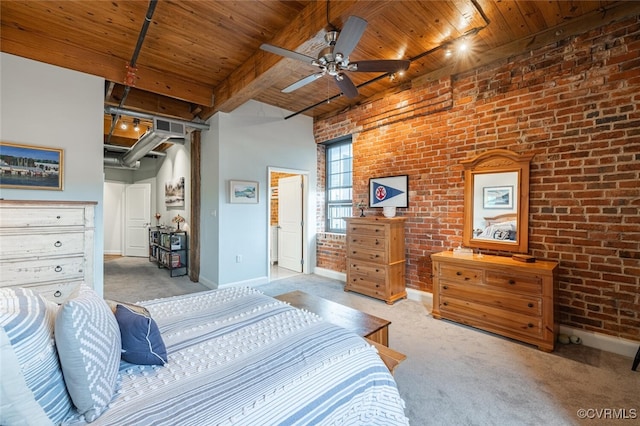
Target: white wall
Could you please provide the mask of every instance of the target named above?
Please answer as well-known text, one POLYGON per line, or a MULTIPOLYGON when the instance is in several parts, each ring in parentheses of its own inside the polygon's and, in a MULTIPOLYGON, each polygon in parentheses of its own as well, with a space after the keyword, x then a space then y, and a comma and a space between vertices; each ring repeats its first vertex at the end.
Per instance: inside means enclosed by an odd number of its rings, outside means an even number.
POLYGON ((104 253, 114 255, 123 255, 123 246, 124 208, 123 204, 125 200, 124 193, 126 184, 117 182, 104 182, 104 228, 105 232, 104 237, 104 253))
MULTIPOLYGON (((210 131, 202 133, 202 157, 201 268, 200 281, 213 288, 225 284, 265 280, 268 274, 268 234, 269 230, 267 189, 268 185, 268 167, 273 167, 309 171, 307 204, 305 208, 306 217, 315 218, 316 159, 316 146, 313 134, 313 118, 300 115, 287 120, 283 118, 291 112, 254 101, 250 101, 230 113, 219 113, 210 120, 210 131), (255 181, 259 182, 259 204, 229 204, 229 186, 230 179, 255 181), (236 255, 242 255, 242 263, 236 262, 236 255)), ((315 225, 309 221, 305 238, 307 257, 305 264, 315 266, 315 225)))
MULTIPOLYGON (((159 168, 156 177, 156 183, 155 196, 156 202, 154 211, 154 204, 152 204, 152 215, 158 212, 162 215, 160 222, 168 226, 176 226, 170 221, 178 214, 186 219, 187 225, 191 222, 190 215, 191 196, 190 161, 190 143, 188 142, 183 145, 173 145, 166 151, 167 156, 163 158, 158 158, 159 162, 159 168), (166 206, 165 201, 165 183, 173 182, 180 177, 185 177, 185 204, 183 207, 171 206, 166 206)), ((186 140, 190 141, 190 136, 186 135, 186 140)), ((155 224, 155 218, 153 218, 152 224, 155 224)))
POLYGON ((96 210, 95 253, 94 287, 100 295, 103 290, 103 249, 104 245, 103 220, 103 105, 104 79, 7 54, 0 53, 0 137, 2 141, 64 149, 64 191, 0 189, 0 197, 5 199, 91 201, 97 202, 96 210))

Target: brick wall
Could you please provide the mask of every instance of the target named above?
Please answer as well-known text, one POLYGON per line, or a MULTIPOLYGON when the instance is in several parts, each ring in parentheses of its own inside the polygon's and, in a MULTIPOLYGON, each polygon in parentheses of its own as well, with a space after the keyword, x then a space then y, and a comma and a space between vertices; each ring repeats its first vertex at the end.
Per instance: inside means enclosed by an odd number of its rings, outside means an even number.
MULTIPOLYGON (((463 171, 459 160, 496 148, 532 153, 529 220, 529 248, 531 255, 560 262, 560 322, 566 325, 637 340, 640 336, 640 17, 617 23, 475 70, 430 83, 417 79, 341 114, 314 122, 316 141, 321 142, 351 133, 354 141, 354 200, 367 199, 368 177, 409 174, 410 206, 397 212, 407 218, 407 287, 432 291, 430 254, 456 246, 462 242, 463 198, 463 171)), ((344 272, 344 261, 335 256, 322 259, 322 266, 344 272)), ((326 238, 318 237, 318 251, 325 250, 326 238)), ((336 239, 328 251, 340 253, 336 239)))

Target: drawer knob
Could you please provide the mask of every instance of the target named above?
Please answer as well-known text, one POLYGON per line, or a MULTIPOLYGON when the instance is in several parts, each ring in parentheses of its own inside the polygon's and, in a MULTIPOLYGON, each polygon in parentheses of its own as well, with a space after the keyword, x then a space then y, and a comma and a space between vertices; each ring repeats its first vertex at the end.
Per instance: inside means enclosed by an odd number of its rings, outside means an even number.
POLYGON ((54 247, 61 247, 62 245, 61 241, 57 241, 54 243, 54 247))
POLYGON ((58 290, 54 293, 54 297, 56 297, 57 298, 62 296, 62 292, 58 290))
POLYGON ((59 215, 55 217, 57 218, 55 219, 61 219, 61 216, 59 215))
POLYGON ((528 303, 528 307, 531 308, 535 307, 534 306, 534 304, 532 303, 528 303))
POLYGON ((377 240, 376 239, 375 245, 379 245, 381 243, 377 240))
POLYGON ((448 287, 449 286, 445 285, 443 287, 444 290, 448 289, 448 287))
POLYGON ((535 326, 531 323, 528 323, 528 328, 532 328, 535 326))
POLYGON ((513 279, 511 279, 507 282, 511 285, 515 285, 516 283, 517 282, 513 279))
POLYGON ((60 272, 62 271, 62 267, 59 265, 57 265, 54 270, 56 271, 54 272, 60 272))
POLYGON ((448 302, 443 302, 444 307, 445 306, 448 306, 448 302))

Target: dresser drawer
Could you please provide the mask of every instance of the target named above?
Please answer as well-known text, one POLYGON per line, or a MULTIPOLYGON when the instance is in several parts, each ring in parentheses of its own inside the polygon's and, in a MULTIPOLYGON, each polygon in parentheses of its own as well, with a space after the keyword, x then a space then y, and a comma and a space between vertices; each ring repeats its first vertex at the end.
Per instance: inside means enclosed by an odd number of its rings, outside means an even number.
POLYGON ((543 337, 542 317, 538 316, 531 316, 510 311, 496 307, 473 302, 452 297, 440 297, 440 310, 443 316, 468 325, 499 333, 511 338, 514 334, 525 337, 538 339, 543 337))
POLYGON ((350 276, 356 276, 368 279, 374 281, 384 282, 386 274, 386 269, 385 267, 373 265, 369 263, 349 262, 348 269, 350 276))
POLYGON ((383 224, 367 223, 349 223, 347 227, 347 232, 349 236, 355 235, 359 235, 369 237, 386 238, 386 228, 383 224))
POLYGON ((483 270, 447 264, 440 264, 439 273, 440 279, 450 281, 467 283, 468 284, 481 284, 483 280, 483 270))
POLYGON ((0 227, 5 228, 28 227, 67 226, 83 226, 85 223, 85 209, 81 207, 73 208, 46 208, 48 207, 36 208, 3 207, 0 211, 0 227))
POLYGON ((490 290, 469 285, 443 282, 441 286, 441 290, 439 295, 441 300, 452 298, 465 300, 480 304, 501 308, 512 311, 534 316, 538 316, 542 315, 542 301, 539 297, 520 295, 516 294, 490 290))
POLYGON ((25 285, 24 287, 29 288, 38 293, 46 299, 53 302, 60 304, 64 303, 67 300, 78 290, 82 282, 83 281, 73 281, 71 282, 67 282, 42 285, 32 285, 34 286, 25 285))
POLYGON ((371 262, 380 263, 384 264, 388 262, 388 258, 387 253, 382 247, 378 246, 366 246, 358 244, 347 244, 347 257, 354 259, 359 259, 371 262))
POLYGON ((358 234, 348 236, 347 243, 351 248, 364 248, 384 250, 385 248, 385 241, 383 238, 366 236, 358 234))
POLYGON ((82 279, 84 275, 84 256, 71 257, 56 259, 48 259, 25 261, 6 261, 0 262, 3 286, 25 285, 57 281, 74 280, 82 279))
POLYGON ((388 297, 387 290, 384 282, 373 282, 365 277, 356 274, 351 276, 350 274, 344 290, 352 291, 376 298, 384 299, 388 297))
POLYGON ((506 289, 517 292, 537 295, 542 294, 542 284, 543 280, 539 277, 535 275, 521 275, 491 270, 487 270, 485 280, 487 285, 502 289, 506 289))
POLYGON ((0 259, 5 260, 9 259, 28 258, 30 259, 45 256, 65 256, 73 254, 80 254, 85 252, 84 242, 85 236, 83 232, 73 232, 71 233, 53 233, 31 234, 13 234, 3 236, 0 248, 0 259))

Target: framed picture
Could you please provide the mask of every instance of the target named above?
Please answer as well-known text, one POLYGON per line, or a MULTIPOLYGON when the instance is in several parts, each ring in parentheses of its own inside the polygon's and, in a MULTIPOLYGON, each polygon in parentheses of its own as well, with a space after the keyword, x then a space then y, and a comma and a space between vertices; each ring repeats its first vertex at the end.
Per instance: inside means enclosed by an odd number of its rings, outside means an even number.
POLYGON ((258 182, 252 181, 248 181, 230 180, 230 203, 258 204, 258 196, 259 186, 258 182))
POLYGON ((408 175, 394 176, 369 179, 369 207, 399 207, 404 208, 408 207, 408 175))
POLYGON ((20 189, 63 190, 64 155, 62 149, 50 148, 4 142, 0 142, 0 187, 20 189))
POLYGON ((185 177, 181 177, 171 182, 165 182, 165 205, 172 207, 180 207, 184 206, 185 202, 185 177))
POLYGON ((486 209, 513 209, 513 186, 495 186, 491 187, 483 187, 483 207, 486 209))

